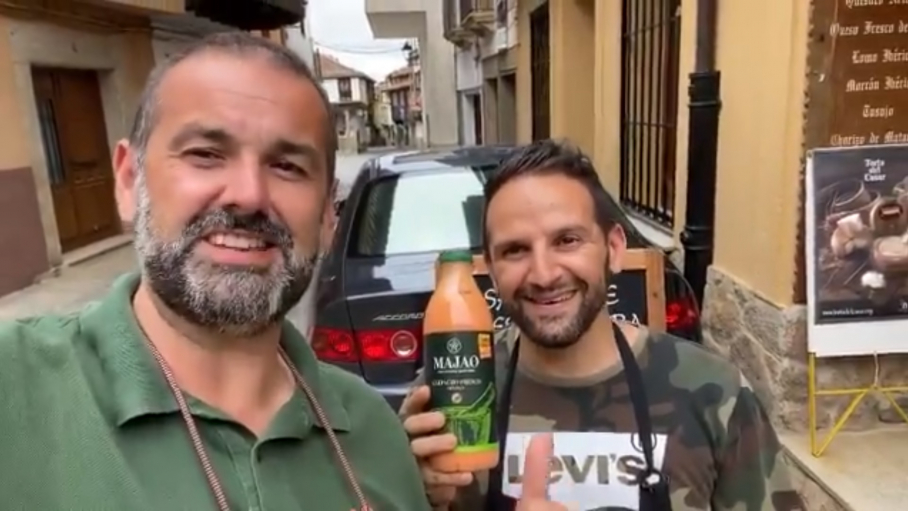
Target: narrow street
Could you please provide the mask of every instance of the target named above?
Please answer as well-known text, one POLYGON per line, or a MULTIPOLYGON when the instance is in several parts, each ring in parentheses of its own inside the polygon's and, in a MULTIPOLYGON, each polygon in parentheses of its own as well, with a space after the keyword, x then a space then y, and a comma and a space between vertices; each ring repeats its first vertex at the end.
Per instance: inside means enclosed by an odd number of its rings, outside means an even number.
MULTIPOLYGON (((105 253, 74 266, 61 269, 58 276, 47 278, 33 286, 0 298, 0 320, 49 313, 66 313, 76 310, 85 304, 102 296, 111 283, 117 276, 136 269, 136 260, 132 245, 127 246, 105 253)), ((355 178, 360 166, 376 154, 365 153, 354 155, 338 155, 336 171, 342 190, 346 190, 355 178)), ((306 296, 290 314, 290 318, 303 332, 309 329, 311 313, 311 296, 306 296)))

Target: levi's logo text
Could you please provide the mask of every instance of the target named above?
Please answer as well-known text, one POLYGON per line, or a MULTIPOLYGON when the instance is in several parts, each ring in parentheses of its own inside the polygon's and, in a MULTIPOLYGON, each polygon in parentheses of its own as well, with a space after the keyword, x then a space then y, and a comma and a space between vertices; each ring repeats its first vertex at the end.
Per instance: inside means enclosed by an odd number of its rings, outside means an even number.
MULTIPOLYGON (((554 457, 551 463, 549 482, 550 497, 554 501, 572 506, 580 510, 611 509, 639 510, 639 487, 635 484, 637 476, 646 467, 641 444, 636 433, 595 433, 555 432, 554 437, 554 457)), ((514 498, 519 498, 521 494, 525 451, 534 433, 509 433, 507 438, 502 487, 504 493, 514 498)), ((663 469, 666 446, 666 435, 653 435, 654 461, 657 469, 663 469)))
POLYGON ((491 332, 448 332, 428 334, 424 343, 426 380, 431 390, 431 408, 442 412, 446 418, 446 428, 458 438, 457 452, 467 452, 485 450, 496 446, 495 403, 496 394, 495 381, 495 368, 491 332))

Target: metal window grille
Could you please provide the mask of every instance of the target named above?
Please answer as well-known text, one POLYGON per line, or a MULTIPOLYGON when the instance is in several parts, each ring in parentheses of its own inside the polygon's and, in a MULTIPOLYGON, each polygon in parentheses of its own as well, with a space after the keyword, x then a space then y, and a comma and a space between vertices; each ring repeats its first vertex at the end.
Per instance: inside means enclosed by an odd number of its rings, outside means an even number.
POLYGON ((445 34, 448 34, 459 24, 457 18, 458 4, 453 0, 444 0, 443 7, 443 25, 445 34))
POLYGON ((545 139, 550 137, 550 83, 549 10, 547 2, 533 10, 530 14, 531 85, 532 117, 532 132, 533 140, 545 139))
POLYGON ((622 54, 620 188, 621 202, 631 209, 669 228, 673 227, 675 182, 676 128, 678 105, 680 10, 680 0, 623 0, 622 25, 622 54))
POLYGON ((351 78, 339 78, 337 82, 339 92, 339 96, 342 101, 348 101, 352 100, 352 95, 351 78))
POLYGON ((470 14, 474 11, 474 0, 459 0, 459 20, 462 21, 470 14))

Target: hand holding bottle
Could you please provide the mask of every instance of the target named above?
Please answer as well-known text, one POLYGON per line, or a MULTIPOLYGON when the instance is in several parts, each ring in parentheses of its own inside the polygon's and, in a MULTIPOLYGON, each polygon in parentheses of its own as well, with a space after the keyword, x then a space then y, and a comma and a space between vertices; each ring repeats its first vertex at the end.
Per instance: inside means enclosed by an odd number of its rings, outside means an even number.
POLYGON ((418 462, 422 475, 428 499, 435 509, 446 509, 455 500, 458 489, 468 486, 473 480, 473 475, 467 472, 442 473, 432 467, 431 458, 436 455, 453 453, 458 440, 454 434, 444 432, 445 416, 440 412, 426 410, 431 395, 428 386, 422 385, 413 390, 404 400, 400 412, 404 427, 411 440, 411 449, 418 462))

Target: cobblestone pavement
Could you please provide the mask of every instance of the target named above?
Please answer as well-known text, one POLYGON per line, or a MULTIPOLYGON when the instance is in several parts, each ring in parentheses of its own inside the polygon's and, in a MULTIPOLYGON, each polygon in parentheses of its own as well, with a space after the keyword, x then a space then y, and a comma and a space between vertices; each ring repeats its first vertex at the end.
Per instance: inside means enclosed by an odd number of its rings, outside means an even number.
POLYGON ((66 313, 80 308, 85 304, 102 296, 116 276, 135 269, 137 265, 132 245, 127 245, 72 267, 61 269, 59 276, 48 278, 33 286, 0 298, 0 319, 6 319, 50 313, 66 313))

